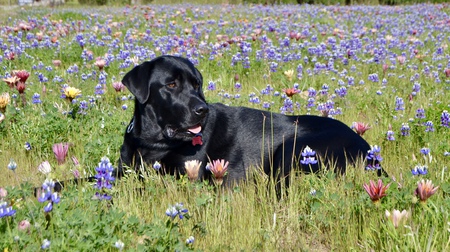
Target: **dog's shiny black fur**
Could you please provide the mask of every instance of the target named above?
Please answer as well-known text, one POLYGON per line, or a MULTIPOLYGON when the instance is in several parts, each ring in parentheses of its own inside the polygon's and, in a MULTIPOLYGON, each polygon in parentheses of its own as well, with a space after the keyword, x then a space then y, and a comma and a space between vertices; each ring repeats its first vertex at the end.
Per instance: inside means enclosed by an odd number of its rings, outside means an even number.
POLYGON ((370 148, 368 143, 342 122, 330 118, 308 115, 290 116, 244 107, 232 107, 217 103, 207 104, 202 89, 202 75, 188 59, 172 56, 161 56, 137 66, 125 75, 122 81, 135 97, 135 108, 133 118, 126 130, 120 155, 119 172, 122 173, 125 166, 137 169, 143 165, 147 167, 157 161, 162 164, 162 171, 172 174, 184 174, 185 161, 198 160, 203 162, 198 177, 209 180, 211 174, 204 168, 210 160, 223 159, 229 162, 228 174, 225 179, 227 184, 245 179, 249 168, 261 167, 266 174, 287 176, 293 168, 300 169, 306 172, 317 172, 322 166, 333 167, 340 173, 344 173, 347 165, 364 158, 370 148), (299 164, 301 153, 305 146, 312 148, 319 156, 321 163, 312 166, 299 164), (193 145, 192 139, 197 135, 187 130, 196 126, 201 126, 202 145, 193 145))

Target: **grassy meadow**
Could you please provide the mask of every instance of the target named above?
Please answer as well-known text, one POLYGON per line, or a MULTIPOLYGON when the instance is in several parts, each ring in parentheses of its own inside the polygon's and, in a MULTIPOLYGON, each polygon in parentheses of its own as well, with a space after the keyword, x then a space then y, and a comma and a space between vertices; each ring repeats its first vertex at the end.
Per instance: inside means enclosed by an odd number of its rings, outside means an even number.
POLYGON ((448 113, 450 109, 450 5, 371 6, 259 5, 205 5, 181 4, 114 7, 11 8, 0 13, 0 77, 0 228, 0 251, 36 251, 42 249, 53 251, 381 251, 450 251, 450 133, 448 113), (158 175, 150 163, 142 183, 132 171, 125 179, 114 182, 111 189, 96 189, 92 183, 71 185, 59 194, 52 194, 50 180, 62 180, 95 175, 97 167, 111 164, 116 167, 123 136, 133 112, 134 100, 129 90, 116 89, 123 75, 135 65, 163 54, 179 55, 189 58, 203 74, 203 88, 208 102, 219 102, 232 106, 245 106, 287 114, 327 115, 352 126, 355 121, 371 126, 362 136, 371 144, 381 147, 382 166, 390 176, 380 178, 382 186, 377 188, 378 179, 375 172, 366 170, 362 162, 348 168, 344 177, 326 171, 317 175, 294 174, 288 191, 278 200, 269 178, 259 172, 257 164, 250 168, 252 178, 231 188, 224 188, 203 182, 158 175), (389 185, 384 195, 369 195, 364 187, 374 181, 373 190, 389 185), (55 156, 53 146, 60 143, 67 144, 67 155, 55 156), (33 188, 41 186, 47 178, 43 191, 46 196, 34 197, 33 188), (418 182, 430 180, 434 186, 420 184, 419 194, 415 194, 418 182), (98 194, 111 196, 111 200, 99 200, 98 194))

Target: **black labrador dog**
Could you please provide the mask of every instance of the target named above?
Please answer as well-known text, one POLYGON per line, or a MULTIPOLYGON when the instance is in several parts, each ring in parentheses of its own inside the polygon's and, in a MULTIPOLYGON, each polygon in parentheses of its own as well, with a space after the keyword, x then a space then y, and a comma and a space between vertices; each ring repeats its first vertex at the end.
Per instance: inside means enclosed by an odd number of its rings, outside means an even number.
POLYGON ((363 159, 371 148, 367 142, 342 122, 329 118, 309 115, 291 116, 243 107, 233 107, 218 103, 208 104, 202 91, 203 76, 188 59, 174 56, 161 56, 135 67, 124 76, 122 82, 135 97, 134 115, 126 130, 121 148, 118 172, 120 177, 125 166, 139 170, 142 165, 149 165, 157 161, 161 163, 163 172, 174 174, 184 174, 185 161, 196 160, 203 162, 198 175, 203 179, 211 179, 211 174, 205 167, 210 160, 223 159, 229 162, 228 173, 223 182, 229 184, 246 178, 249 168, 261 167, 266 174, 287 177, 293 168, 299 169, 305 172, 317 172, 322 167, 333 167, 338 173, 344 173, 347 165, 352 164, 359 159, 363 159), (315 164, 302 165, 302 153, 307 146, 315 151, 319 162, 315 164))

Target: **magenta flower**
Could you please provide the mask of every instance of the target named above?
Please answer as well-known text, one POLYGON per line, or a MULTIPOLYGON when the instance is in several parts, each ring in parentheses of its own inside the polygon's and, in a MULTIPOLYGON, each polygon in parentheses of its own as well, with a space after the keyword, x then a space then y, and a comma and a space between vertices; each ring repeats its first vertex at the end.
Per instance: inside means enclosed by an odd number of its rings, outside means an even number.
POLYGON ((370 184, 364 184, 363 186, 366 191, 373 202, 374 203, 378 203, 381 198, 385 196, 386 196, 386 190, 389 188, 390 184, 384 185, 381 179, 379 179, 377 184, 375 184, 375 182, 371 180, 370 181, 369 180, 370 184))
POLYGON ((125 87, 122 82, 113 82, 112 85, 116 92, 123 92, 125 89, 125 87))
POLYGON ((57 160, 59 165, 61 165, 65 163, 65 158, 66 158, 69 146, 69 144, 67 143, 58 143, 53 145, 53 151, 57 160))
POLYGON ((29 72, 28 72, 25 70, 15 70, 14 72, 13 70, 13 75, 15 75, 18 79, 19 77, 19 81, 25 83, 29 76, 30 76, 29 72))
POLYGON ((406 59, 406 57, 404 56, 397 56, 397 58, 398 62, 402 65, 405 63, 406 59))
POLYGON ((450 77, 450 69, 448 68, 447 67, 444 71, 444 72, 446 76, 446 77, 450 77))
POLYGON ((212 161, 212 163, 208 163, 208 164, 206 168, 212 172, 214 178, 214 182, 218 185, 220 185, 223 183, 223 179, 226 174, 228 168, 229 162, 224 160, 225 159, 219 159, 212 161))
POLYGON ((101 58, 97 58, 95 63, 93 64, 98 67, 100 71, 102 71, 106 64, 106 61, 105 60, 101 58))
POLYGON ((61 60, 52 60, 53 65, 56 67, 57 67, 61 66, 61 62, 62 64, 61 60))
POLYGON ((358 135, 362 136, 367 130, 371 129, 371 127, 367 124, 360 122, 353 122, 352 128, 355 130, 358 135))
POLYGON ((19 222, 18 226, 18 230, 23 231, 29 231, 31 223, 30 225, 30 222, 27 220, 23 220, 19 222))
POLYGON ((416 190, 415 189, 415 193, 419 198, 422 203, 425 203, 429 197, 430 197, 434 194, 435 194, 439 187, 440 186, 434 186, 431 180, 423 180, 422 178, 422 180, 418 182, 418 186, 416 190))

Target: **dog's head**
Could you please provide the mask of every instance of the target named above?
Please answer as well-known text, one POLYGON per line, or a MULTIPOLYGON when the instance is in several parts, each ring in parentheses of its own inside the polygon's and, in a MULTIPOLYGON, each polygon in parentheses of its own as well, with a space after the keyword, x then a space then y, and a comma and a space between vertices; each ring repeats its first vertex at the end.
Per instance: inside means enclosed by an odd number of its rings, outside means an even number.
MULTIPOLYGON (((122 82, 136 98, 135 117, 140 116, 143 125, 149 123, 148 127, 155 131, 155 125, 160 130, 164 137, 173 140, 178 140, 189 141, 200 134, 209 110, 202 91, 202 75, 188 59, 172 56, 160 56, 150 61, 142 63, 134 68, 123 77, 122 82)), ((143 126, 145 131, 146 126, 143 126)))

